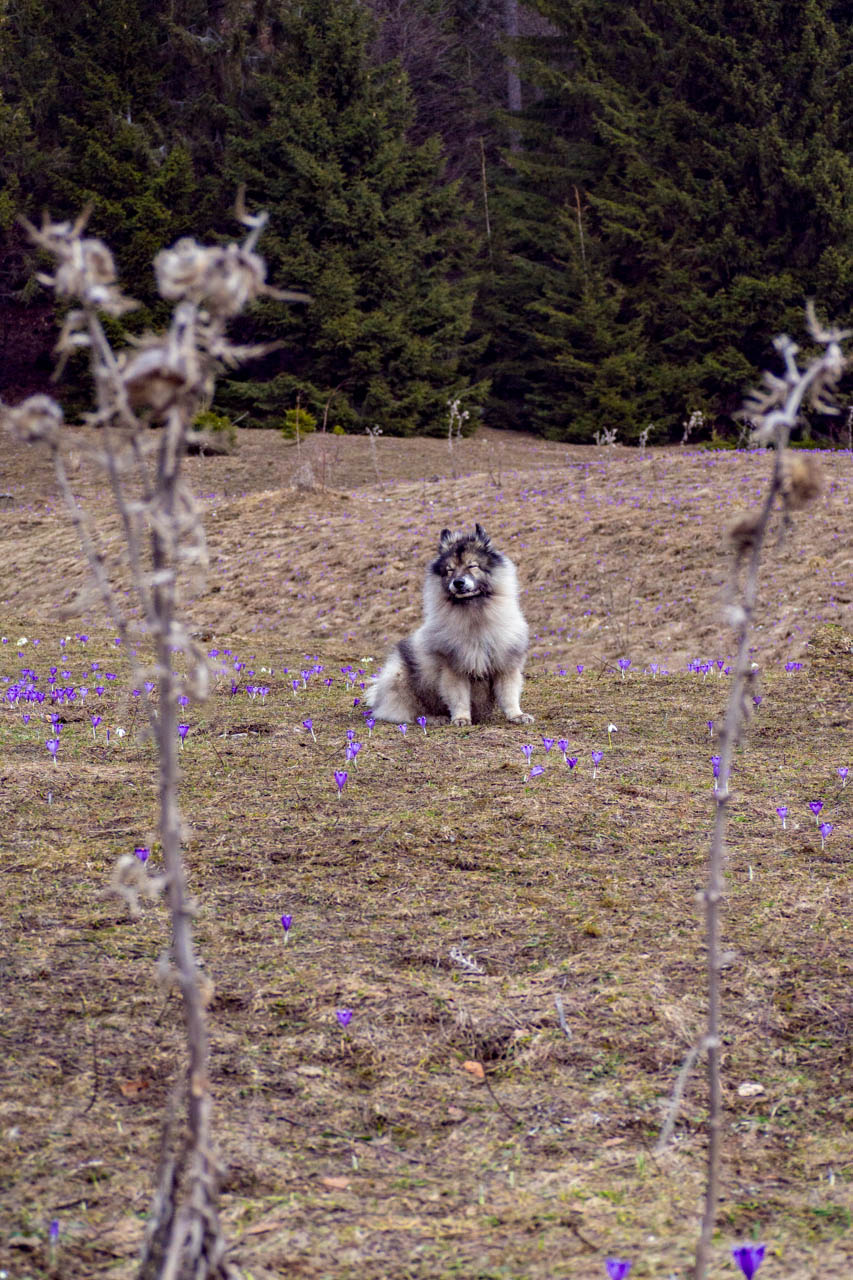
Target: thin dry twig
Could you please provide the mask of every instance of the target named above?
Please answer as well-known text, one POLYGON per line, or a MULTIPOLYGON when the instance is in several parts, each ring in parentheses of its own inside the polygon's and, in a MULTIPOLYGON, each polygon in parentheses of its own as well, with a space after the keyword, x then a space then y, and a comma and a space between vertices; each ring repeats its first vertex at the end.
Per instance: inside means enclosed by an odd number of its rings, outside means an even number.
POLYGON ((676 1123, 688 1079, 698 1057, 706 1047, 706 1039, 704 1035, 690 1049, 679 1072, 671 1097, 664 1123, 654 1150, 655 1155, 660 1154, 665 1148, 669 1141, 676 1123))
POLYGON ((801 370, 796 363, 798 348, 788 337, 780 337, 775 344, 784 364, 784 376, 765 373, 764 386, 749 399, 744 411, 756 421, 755 441, 774 448, 772 469, 764 500, 745 540, 742 529, 732 533, 737 562, 748 559, 740 599, 730 604, 729 615, 738 635, 738 648, 724 724, 719 734, 720 758, 716 790, 715 819, 710 849, 708 881, 704 894, 707 954, 708 1020, 703 1044, 707 1051, 710 1098, 706 1190, 701 1228, 694 1263, 693 1280, 705 1280, 718 1204, 722 1114, 720 1015, 721 1011, 720 971, 722 964, 720 945, 720 911, 724 893, 725 846, 733 755, 751 710, 750 688, 756 674, 750 651, 751 629, 756 606, 763 546, 777 503, 781 504, 783 525, 790 521, 790 510, 803 504, 820 489, 814 474, 799 484, 799 497, 792 502, 791 466, 787 454, 789 436, 806 401, 823 413, 834 411, 831 395, 847 364, 840 345, 849 332, 821 327, 811 306, 807 314, 809 331, 814 342, 823 346, 823 353, 801 370))

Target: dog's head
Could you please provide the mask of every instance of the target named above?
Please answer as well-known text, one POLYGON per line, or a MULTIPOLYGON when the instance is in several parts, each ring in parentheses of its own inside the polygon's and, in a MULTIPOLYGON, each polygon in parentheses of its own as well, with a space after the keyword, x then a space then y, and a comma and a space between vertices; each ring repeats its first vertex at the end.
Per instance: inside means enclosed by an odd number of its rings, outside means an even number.
POLYGON ((447 595, 452 602, 462 604, 475 600, 483 600, 492 594, 492 574, 502 560, 501 554, 493 549, 490 538, 481 525, 476 523, 473 534, 454 532, 445 528, 440 535, 438 556, 431 565, 431 572, 439 577, 447 595))

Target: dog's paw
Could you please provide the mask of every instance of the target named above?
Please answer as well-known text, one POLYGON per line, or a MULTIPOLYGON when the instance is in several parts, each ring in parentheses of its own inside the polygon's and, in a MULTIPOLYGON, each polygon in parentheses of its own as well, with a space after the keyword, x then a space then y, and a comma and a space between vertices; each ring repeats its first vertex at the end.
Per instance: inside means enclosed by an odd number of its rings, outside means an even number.
POLYGON ((451 723, 457 726, 470 726, 471 724, 470 716, 460 715, 452 718, 451 723))
POLYGON ((517 715, 507 717, 510 723, 517 724, 530 724, 534 723, 534 717, 530 714, 521 712, 517 715))

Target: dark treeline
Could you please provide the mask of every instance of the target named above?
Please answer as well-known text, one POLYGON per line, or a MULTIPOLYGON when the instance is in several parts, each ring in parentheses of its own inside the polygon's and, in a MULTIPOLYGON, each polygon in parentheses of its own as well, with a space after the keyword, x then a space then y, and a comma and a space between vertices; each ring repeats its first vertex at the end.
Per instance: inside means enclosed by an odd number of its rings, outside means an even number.
POLYGON ((681 439, 683 421, 697 409, 721 435, 780 331, 801 332, 804 301, 813 296, 822 314, 845 323, 853 305, 853 9, 839 0, 545 0, 526 6, 511 0, 219 0, 0 0, 0 395, 9 402, 48 384, 57 322, 17 215, 71 217, 91 203, 91 231, 109 240, 120 264, 123 288, 143 302, 125 326, 138 331, 161 321, 150 266, 156 250, 182 236, 232 238, 234 193, 244 183, 247 203, 271 214, 261 245, 273 282, 312 294, 310 306, 265 301, 244 324, 241 339, 282 339, 282 348, 221 386, 216 408, 246 423, 276 425, 296 403, 344 429, 407 433, 447 431, 447 401, 461 396, 471 418, 578 442, 615 428, 620 441, 681 439))

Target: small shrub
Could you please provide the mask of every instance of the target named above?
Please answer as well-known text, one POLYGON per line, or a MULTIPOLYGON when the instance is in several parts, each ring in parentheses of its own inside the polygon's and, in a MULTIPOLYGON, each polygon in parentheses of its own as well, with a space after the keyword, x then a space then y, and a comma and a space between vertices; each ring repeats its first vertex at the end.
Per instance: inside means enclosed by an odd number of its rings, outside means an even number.
POLYGON ((312 433, 316 430, 317 421, 314 415, 304 408, 297 407, 286 411, 280 430, 285 439, 294 440, 312 433))
POLYGON ((732 451, 736 450, 738 446, 737 441, 720 433, 716 428, 714 428, 709 439, 701 444, 702 449, 708 451, 732 451))
POLYGON ((226 416, 210 410, 205 410, 198 413, 194 418, 191 425, 193 431, 207 433, 215 437, 220 436, 224 437, 231 448, 236 443, 237 431, 236 425, 226 416))

